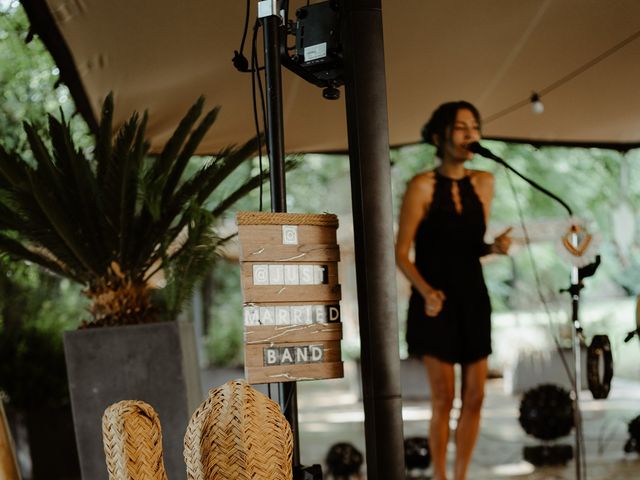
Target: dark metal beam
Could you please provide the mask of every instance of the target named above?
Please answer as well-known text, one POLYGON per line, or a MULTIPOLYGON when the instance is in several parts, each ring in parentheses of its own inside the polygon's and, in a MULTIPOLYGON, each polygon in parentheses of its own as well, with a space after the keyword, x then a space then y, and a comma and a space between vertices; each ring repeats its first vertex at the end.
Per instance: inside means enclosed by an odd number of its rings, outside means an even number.
POLYGON ((345 85, 351 178, 361 346, 361 360, 365 422, 367 474, 369 480, 384 479, 401 479, 405 476, 403 444, 396 299, 396 272, 394 251, 387 110, 381 0, 343 0, 342 5, 343 29, 342 37, 345 59, 345 85))

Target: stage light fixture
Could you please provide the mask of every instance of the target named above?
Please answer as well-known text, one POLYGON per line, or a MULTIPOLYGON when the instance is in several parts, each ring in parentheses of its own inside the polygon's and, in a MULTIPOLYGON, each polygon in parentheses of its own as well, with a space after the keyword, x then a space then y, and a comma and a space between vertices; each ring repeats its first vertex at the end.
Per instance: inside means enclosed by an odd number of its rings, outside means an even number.
POLYGON ((289 23, 288 33, 295 36, 295 54, 290 56, 287 50, 283 51, 282 60, 282 65, 305 80, 322 88, 322 94, 325 99, 335 100, 340 97, 339 87, 344 84, 343 73, 343 50, 341 38, 341 29, 340 10, 338 0, 329 0, 300 7, 296 12, 296 23, 289 23))

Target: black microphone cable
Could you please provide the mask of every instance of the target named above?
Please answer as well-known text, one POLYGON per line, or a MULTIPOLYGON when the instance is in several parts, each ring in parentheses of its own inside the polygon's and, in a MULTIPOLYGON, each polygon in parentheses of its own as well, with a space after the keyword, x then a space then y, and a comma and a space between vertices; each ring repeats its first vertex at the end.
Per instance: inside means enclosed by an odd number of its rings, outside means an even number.
POLYGON ((571 383, 574 384, 574 376, 565 358, 559 341, 553 330, 553 319, 546 299, 542 290, 542 283, 538 267, 533 254, 531 246, 531 242, 525 220, 521 203, 511 176, 511 172, 503 165, 504 170, 514 198, 518 214, 520 224, 522 228, 528 255, 532 268, 536 289, 539 299, 542 304, 548 320, 548 326, 550 334, 553 340, 558 354, 562 362, 565 371, 571 383))
MULTIPOLYGON (((553 340, 558 354, 571 385, 575 385, 575 378, 568 364, 559 341, 553 330, 553 319, 547 302, 542 291, 542 284, 538 267, 532 251, 530 239, 524 218, 523 210, 511 175, 511 170, 504 161, 501 159, 497 162, 503 166, 508 181, 514 198, 528 253, 534 276, 537 292, 547 317, 549 333, 553 340)), ((580 451, 580 457, 582 468, 584 475, 583 480, 586 480, 587 471, 586 464, 586 451, 584 437, 584 433, 582 427, 582 414, 578 405, 574 412, 577 422, 574 426, 580 451)), ((500 157, 495 157, 492 153, 490 158, 495 160, 500 157)), ((569 208, 563 201, 564 208, 569 208)))

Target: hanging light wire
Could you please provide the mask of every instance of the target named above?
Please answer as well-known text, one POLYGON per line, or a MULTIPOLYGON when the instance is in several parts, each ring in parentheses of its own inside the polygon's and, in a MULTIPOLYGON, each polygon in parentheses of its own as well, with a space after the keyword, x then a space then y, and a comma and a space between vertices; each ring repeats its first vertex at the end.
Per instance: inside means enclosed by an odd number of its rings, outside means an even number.
MULTIPOLYGON (((539 97, 543 96, 565 84, 604 60, 640 37, 640 29, 601 54, 577 68, 563 77, 544 88, 536 91, 539 97)), ((531 103, 531 97, 527 96, 526 98, 494 114, 488 116, 483 119, 483 123, 486 124, 503 117, 531 103)))

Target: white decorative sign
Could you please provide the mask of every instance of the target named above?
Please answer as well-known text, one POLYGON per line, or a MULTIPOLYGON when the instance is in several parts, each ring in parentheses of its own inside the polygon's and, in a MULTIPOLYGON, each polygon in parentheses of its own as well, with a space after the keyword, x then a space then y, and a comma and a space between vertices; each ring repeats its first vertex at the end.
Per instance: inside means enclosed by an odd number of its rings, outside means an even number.
POLYGON ((287 364, 321 363, 324 358, 324 349, 322 345, 303 345, 299 346, 273 347, 264 347, 264 366, 273 366, 287 364))
POLYGON ((298 229, 297 225, 282 225, 282 243, 285 245, 298 245, 298 229))
POLYGON ((268 265, 253 265, 253 285, 269 285, 269 272, 268 265))
POLYGON ((311 265, 307 264, 299 265, 279 265, 275 264, 269 265, 253 264, 253 285, 320 285, 329 283, 326 275, 327 269, 327 265, 311 265))
POLYGON ((243 308, 245 325, 307 325, 316 323, 320 324, 340 322, 341 318, 339 305, 315 305, 281 306, 269 307, 252 305, 248 305, 243 308))

